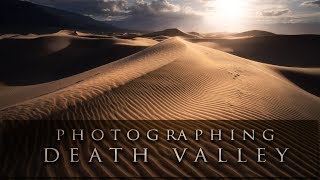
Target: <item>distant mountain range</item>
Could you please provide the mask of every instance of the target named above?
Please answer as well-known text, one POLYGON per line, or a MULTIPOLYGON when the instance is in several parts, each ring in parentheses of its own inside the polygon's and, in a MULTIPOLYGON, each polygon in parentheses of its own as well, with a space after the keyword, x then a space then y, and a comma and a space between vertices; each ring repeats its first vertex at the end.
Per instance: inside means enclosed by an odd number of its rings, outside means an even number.
POLYGON ((95 20, 89 17, 71 12, 66 11, 44 6, 32 3, 26 1, 12 0, 2 0, 0 8, 0 33, 19 33, 23 34, 32 33, 46 33, 55 32, 62 29, 80 30, 98 33, 101 32, 129 32, 129 30, 118 28, 107 23, 95 20))
POLYGON ((155 31, 157 32, 148 33, 141 36, 146 37, 150 37, 165 36, 172 37, 179 36, 187 38, 200 38, 197 35, 186 33, 178 29, 174 28, 170 29, 166 29, 161 31, 155 31))
POLYGON ((258 30, 253 30, 251 31, 247 31, 240 33, 239 33, 232 35, 237 37, 248 36, 252 36, 256 37, 265 36, 273 36, 277 34, 275 34, 270 32, 258 30))

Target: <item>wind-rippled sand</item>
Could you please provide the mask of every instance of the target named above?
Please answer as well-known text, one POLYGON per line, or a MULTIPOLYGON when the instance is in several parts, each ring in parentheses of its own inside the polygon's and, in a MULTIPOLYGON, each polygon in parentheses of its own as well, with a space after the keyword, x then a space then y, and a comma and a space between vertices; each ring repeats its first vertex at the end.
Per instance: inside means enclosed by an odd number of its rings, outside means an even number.
MULTIPOLYGON (((77 33, 78 37, 71 33, 59 35, 58 47, 49 52, 69 53, 81 49, 88 42, 95 46, 94 52, 103 52, 105 45, 119 45, 124 50, 132 49, 124 58, 116 60, 117 55, 110 48, 108 52, 116 56, 108 64, 41 84, 22 86, 0 85, 0 91, 7 93, 0 96, 3 100, 0 115, 1 120, 23 120, 19 121, 5 121, 1 127, 2 133, 20 139, 12 143, 10 139, 6 139, 7 146, 3 150, 1 174, 13 177, 20 175, 30 177, 102 177, 180 177, 184 176, 193 177, 267 177, 318 177, 319 162, 317 163, 319 156, 317 142, 317 123, 305 121, 301 122, 291 121, 269 121, 277 133, 277 141, 271 144, 263 141, 247 142, 239 141, 232 143, 226 141, 219 143, 198 142, 192 139, 187 142, 179 141, 174 147, 180 148, 187 147, 192 155, 197 152, 197 147, 201 145, 211 160, 210 164, 202 162, 195 164, 190 155, 181 163, 177 163, 170 152, 172 144, 164 140, 154 143, 143 140, 134 144, 120 142, 116 144, 129 151, 132 146, 147 147, 155 154, 149 155, 149 163, 133 163, 129 154, 120 155, 120 164, 112 164, 112 157, 107 154, 106 149, 115 145, 109 142, 76 144, 81 150, 80 163, 72 166, 66 158, 51 166, 42 164, 39 147, 43 147, 47 140, 44 136, 46 129, 67 128, 78 126, 90 128, 99 126, 112 127, 116 124, 121 128, 134 128, 140 131, 156 128, 160 130, 171 129, 196 129, 221 128, 224 132, 232 129, 239 130, 249 128, 261 132, 266 126, 263 121, 199 121, 178 121, 182 120, 320 120, 320 104, 319 93, 315 83, 319 78, 320 68, 298 68, 270 65, 252 61, 210 48, 192 43, 177 37, 168 39, 159 43, 149 39, 139 38, 123 40, 77 33), (266 147, 268 151, 274 147, 290 147, 293 151, 284 164, 279 163, 274 155, 268 156, 268 162, 264 164, 256 163, 254 149, 258 147, 266 147), (104 164, 87 164, 93 146, 97 148, 104 160, 104 164), (246 149, 247 164, 237 164, 234 156, 235 147, 242 147, 246 149), (229 151, 225 156, 231 162, 217 165, 213 162, 217 160, 215 152, 219 146, 229 151), (22 121, 37 119, 54 120, 50 127, 35 127, 31 124, 35 121, 22 121), (174 121, 117 121, 117 123, 107 120, 176 120, 174 121), (67 121, 76 119, 91 120, 103 119, 107 121, 67 121), (39 137, 32 141, 27 137, 39 137), (10 157, 17 155, 13 163, 10 157), (30 136, 20 136, 21 132, 30 136)), ((65 145, 74 143, 69 136, 63 146, 58 147, 63 157, 70 153, 65 145)), ((73 68, 78 68, 75 62, 73 68)))
MULTIPOLYGON (((189 119, 236 119, 257 120, 268 119, 320 119, 320 98, 306 91, 286 78, 282 73, 288 71, 299 77, 296 68, 287 68, 259 63, 240 58, 223 52, 188 42, 180 38, 172 38, 135 54, 109 64, 99 67, 99 73, 90 78, 84 79, 77 83, 48 94, 18 104, 1 110, 0 119, 124 119, 129 120, 133 119, 146 120, 164 119, 168 120, 189 119)), ((310 76, 316 76, 320 73, 318 68, 314 68, 313 71, 308 70, 310 76)), ((300 68, 298 72, 304 73, 304 69, 300 68)))

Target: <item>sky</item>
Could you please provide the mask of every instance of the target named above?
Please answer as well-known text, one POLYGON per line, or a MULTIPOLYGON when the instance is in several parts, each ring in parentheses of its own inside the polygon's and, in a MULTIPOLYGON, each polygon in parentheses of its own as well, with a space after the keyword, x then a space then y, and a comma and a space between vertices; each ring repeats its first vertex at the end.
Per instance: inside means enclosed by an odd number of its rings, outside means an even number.
POLYGON ((106 21, 111 24, 124 28, 131 29, 152 31, 170 28, 178 28, 186 31, 209 32, 238 32, 256 29, 272 31, 278 33, 294 34, 297 33, 315 33, 320 34, 320 0, 28 0, 30 1, 39 4, 79 13, 101 21, 106 21))

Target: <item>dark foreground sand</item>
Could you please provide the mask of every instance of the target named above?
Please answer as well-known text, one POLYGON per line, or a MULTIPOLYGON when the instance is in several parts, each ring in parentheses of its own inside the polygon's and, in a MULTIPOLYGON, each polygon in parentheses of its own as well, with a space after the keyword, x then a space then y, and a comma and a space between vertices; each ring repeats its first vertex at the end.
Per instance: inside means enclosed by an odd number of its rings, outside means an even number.
POLYGON ((314 178, 319 177, 319 154, 317 141, 319 136, 317 121, 181 121, 59 121, 8 121, 2 124, 1 133, 5 146, 1 147, 2 152, 0 158, 2 165, 0 169, 0 175, 6 177, 87 177, 231 177, 305 177, 314 178), (44 147, 54 147, 60 152, 60 158, 54 163, 44 163, 44 147), (172 129, 176 131, 175 138, 180 131, 184 130, 188 140, 172 141, 166 141, 166 129, 172 129), (105 133, 105 138, 101 141, 90 140, 90 133, 96 128, 101 128, 105 133), (138 162, 133 162, 133 148, 137 148, 139 152, 143 152, 143 148, 148 148, 147 162, 143 162, 143 158, 138 156, 138 162), (126 137, 126 132, 131 129, 136 129, 141 133, 139 141, 129 141, 126 137), (146 132, 151 129, 158 129, 159 141, 147 141, 146 132), (262 132, 267 128, 274 129, 274 141, 267 141, 262 138, 262 132), (84 128, 84 140, 80 141, 77 135, 77 141, 72 141, 72 128, 78 132, 80 128, 84 128), (210 138, 210 130, 222 129, 222 141, 218 141, 216 137, 212 142, 210 138), (253 128, 255 132, 255 140, 242 140, 242 131, 247 129, 250 133, 253 128), (189 148, 180 164, 175 156, 172 148, 176 148, 181 155, 183 148, 189 148), (257 148, 267 148, 262 152, 266 155, 261 159, 267 162, 257 163, 257 148), (80 148, 74 152, 80 155, 74 159, 80 162, 70 162, 70 148, 80 148), (207 162, 200 158, 198 162, 194 162, 199 148, 203 149, 207 162), (56 128, 66 130, 61 142, 56 140, 56 128), (114 152, 108 148, 120 148, 124 148, 119 153, 118 162, 114 163, 114 152), (288 149, 282 163, 280 157, 274 148, 288 149), (101 163, 95 157, 93 162, 88 162, 95 147, 102 161, 101 163), (112 140, 113 136, 110 128, 121 129, 116 142, 112 140), (196 129, 201 129, 205 133, 195 142, 194 134, 196 129), (222 159, 228 162, 218 163, 218 148, 223 148, 222 159), (238 163, 238 148, 242 148, 242 160, 247 160, 247 163, 238 163), (235 133, 235 141, 230 141, 230 132, 233 128, 235 133))

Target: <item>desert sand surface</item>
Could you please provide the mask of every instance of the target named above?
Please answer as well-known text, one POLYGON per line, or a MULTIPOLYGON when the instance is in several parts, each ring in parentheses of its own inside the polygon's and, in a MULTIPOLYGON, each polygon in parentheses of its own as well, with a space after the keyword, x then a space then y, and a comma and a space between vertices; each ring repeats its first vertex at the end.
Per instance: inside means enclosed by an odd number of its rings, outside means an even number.
MULTIPOLYGON (((0 108, 0 120, 16 120, 2 128, 4 135, 11 136, 6 143, 11 145, 3 149, 4 157, 11 157, 19 154, 19 162, 11 163, 9 158, 0 159, 6 165, 2 167, 0 173, 13 177, 19 174, 30 177, 187 177, 317 177, 319 168, 317 138, 317 123, 311 120, 320 120, 320 91, 318 86, 320 71, 316 58, 303 60, 296 58, 280 60, 273 64, 268 64, 277 53, 264 56, 266 62, 260 62, 233 55, 235 48, 223 44, 229 53, 221 51, 222 44, 215 38, 182 36, 168 33, 163 34, 159 33, 151 37, 124 34, 102 35, 73 31, 61 31, 53 34, 35 35, 3 35, 0 41, 1 51, 9 61, 1 61, 0 108), (108 141, 101 143, 79 143, 67 138, 59 148, 62 157, 70 153, 65 144, 79 146, 81 154, 79 158, 81 163, 71 164, 64 159, 51 166, 45 166, 41 163, 40 150, 47 142, 46 135, 57 128, 83 127, 92 128, 96 127, 136 129, 142 132, 155 128, 162 132, 166 129, 185 129, 187 133, 192 133, 192 129, 220 128, 225 132, 231 129, 239 130, 249 128, 260 132, 266 127, 274 128, 277 133, 277 140, 273 142, 257 141, 215 142, 201 141, 203 149, 207 154, 208 162, 193 163, 194 157, 200 142, 193 140, 175 142, 175 147, 180 148, 186 147, 190 150, 183 163, 177 163, 170 151, 171 142, 161 140, 156 143, 143 140, 134 143, 121 140, 118 145, 124 148, 125 153, 119 157, 120 163, 114 163, 111 155, 105 150, 114 145, 108 141), (264 146, 269 150, 275 147, 290 147, 293 152, 286 158, 286 162, 279 167, 276 154, 269 155, 267 163, 255 163, 256 154, 253 149, 264 146), (148 163, 132 163, 130 149, 134 144, 137 148, 148 147, 151 153, 148 163), (105 164, 87 163, 90 153, 82 153, 91 151, 96 146, 105 164), (247 150, 245 157, 249 163, 237 164, 234 150, 236 146, 247 150), (219 146, 230 152, 223 155, 229 163, 216 164, 216 151, 219 146), (134 120, 132 121, 63 121, 62 120, 87 120, 134 120), (22 121, 38 119, 56 120, 58 121, 22 121), (238 120, 275 120, 273 121, 236 121, 238 120), (235 121, 201 121, 203 120, 237 120, 235 121), (21 139, 21 133, 28 134, 25 139, 21 139), (278 120, 307 120, 305 121, 276 121, 278 120), (40 137, 31 141, 29 137, 40 137), (158 120, 156 121, 135 121, 137 120, 158 120)), ((263 37, 238 38, 231 41, 251 42, 263 37)), ((220 41, 230 41, 229 34, 227 39, 220 38, 220 41)))
MULTIPOLYGON (((218 119, 250 120, 291 119, 320 119, 320 108, 319 89, 315 85, 319 80, 320 69, 316 60, 306 61, 295 58, 284 59, 275 65, 257 62, 226 53, 216 49, 207 47, 189 41, 197 41, 192 37, 181 38, 179 30, 179 37, 171 37, 160 42, 146 36, 128 39, 109 37, 93 36, 89 34, 72 31, 61 31, 53 34, 42 35, 34 39, 10 37, 2 39, 0 43, 1 49, 10 60, 4 62, 0 89, 1 107, 0 119, 132 119, 147 120, 164 119, 169 120, 186 119, 218 119), (314 68, 299 67, 284 67, 300 63, 307 63, 314 68)), ((171 29, 147 35, 149 36, 176 36, 177 31, 171 29)), ((208 42, 202 38, 198 38, 197 42, 208 42)), ((251 42, 252 37, 245 40, 251 42)))
MULTIPOLYGON (((319 179, 319 164, 320 76, 320 35, 284 35, 258 30, 237 33, 233 32, 215 32, 211 33, 187 32, 174 28, 155 32, 147 32, 149 28, 160 27, 186 21, 186 28, 196 15, 207 16, 211 19, 213 6, 206 3, 205 11, 198 14, 199 9, 186 8, 170 1, 138 1, 134 3, 123 1, 97 1, 84 8, 83 3, 55 1, 47 2, 50 7, 19 0, 2 0, 0 8, 1 21, 0 34, 0 164, 0 175, 1 179, 36 178, 98 178, 123 177, 144 178, 153 177, 164 178, 173 177, 280 178, 285 177, 319 179), (60 153, 60 159, 54 163, 44 162, 44 147, 55 147, 60 153), (148 148, 148 162, 134 161, 133 148, 141 149, 148 148), (183 131, 189 139, 170 140, 166 138, 168 129, 175 131, 175 135, 183 131), (120 28, 136 22, 136 13, 144 32, 120 28), (105 132, 104 140, 97 141, 90 137, 92 131, 98 128, 105 132), (188 149, 182 162, 178 162, 172 148, 188 149), (146 136, 149 129, 159 129, 159 140, 148 140, 146 136), (127 132, 131 129, 141 132, 141 137, 136 141, 129 140, 127 132), (264 129, 274 130, 274 140, 262 139, 264 129), (114 153, 110 152, 111 147, 123 147, 116 163, 114 159, 114 153), (88 160, 94 150, 98 151, 103 162, 88 160), (212 130, 222 130, 222 141, 212 138, 212 130), (289 148, 283 163, 276 148, 282 149, 289 148), (84 140, 74 138, 76 130, 84 129, 84 140), (111 129, 121 129, 117 142, 112 138, 111 129), (197 163, 195 159, 201 147, 205 153, 208 163, 203 156, 197 163), (248 140, 240 137, 245 134, 245 130, 253 132, 254 139, 248 140), (259 148, 264 149, 266 162, 259 162, 259 148), (65 129, 65 134, 61 140, 56 139, 57 129, 65 129), (196 141, 194 134, 196 129, 203 129, 203 135, 196 141), (71 162, 74 147, 80 148, 76 155, 78 162, 71 162), (112 21, 99 21, 92 18, 102 13, 101 17, 112 21), (123 19, 132 21, 127 25, 115 25, 123 19), (218 154, 222 147, 224 162, 220 162, 218 154), (148 20, 144 22, 140 16, 145 16, 148 20), (235 131, 235 136, 229 136, 231 131, 235 131), (244 154, 239 158, 240 148, 244 154), (79 3, 71 8, 72 3, 79 3)), ((316 32, 318 24, 298 23, 279 24, 278 29, 302 26, 316 32)), ((311 20, 316 17, 289 11, 289 15, 311 20)), ((223 12, 241 5, 227 0, 223 12)), ((223 21, 231 18, 221 14, 221 26, 225 26, 223 21)), ((308 6, 319 1, 300 3, 308 6)), ((236 7, 232 20, 237 21, 236 7)), ((221 11, 214 4, 214 13, 221 11)), ((199 28, 194 21, 194 29, 199 28)))
POLYGON ((60 31, 54 34, 34 35, 17 35, 13 37, 5 38, 0 41, 1 53, 7 61, 1 61, 0 107, 11 105, 13 104, 49 93, 76 83, 94 75, 104 71, 97 69, 91 72, 90 69, 109 63, 135 53, 159 42, 149 39, 142 38, 126 39, 121 39, 113 37, 99 35, 94 37, 82 37, 89 34, 80 33, 73 31, 60 31), (81 36, 76 35, 79 33, 81 36))

